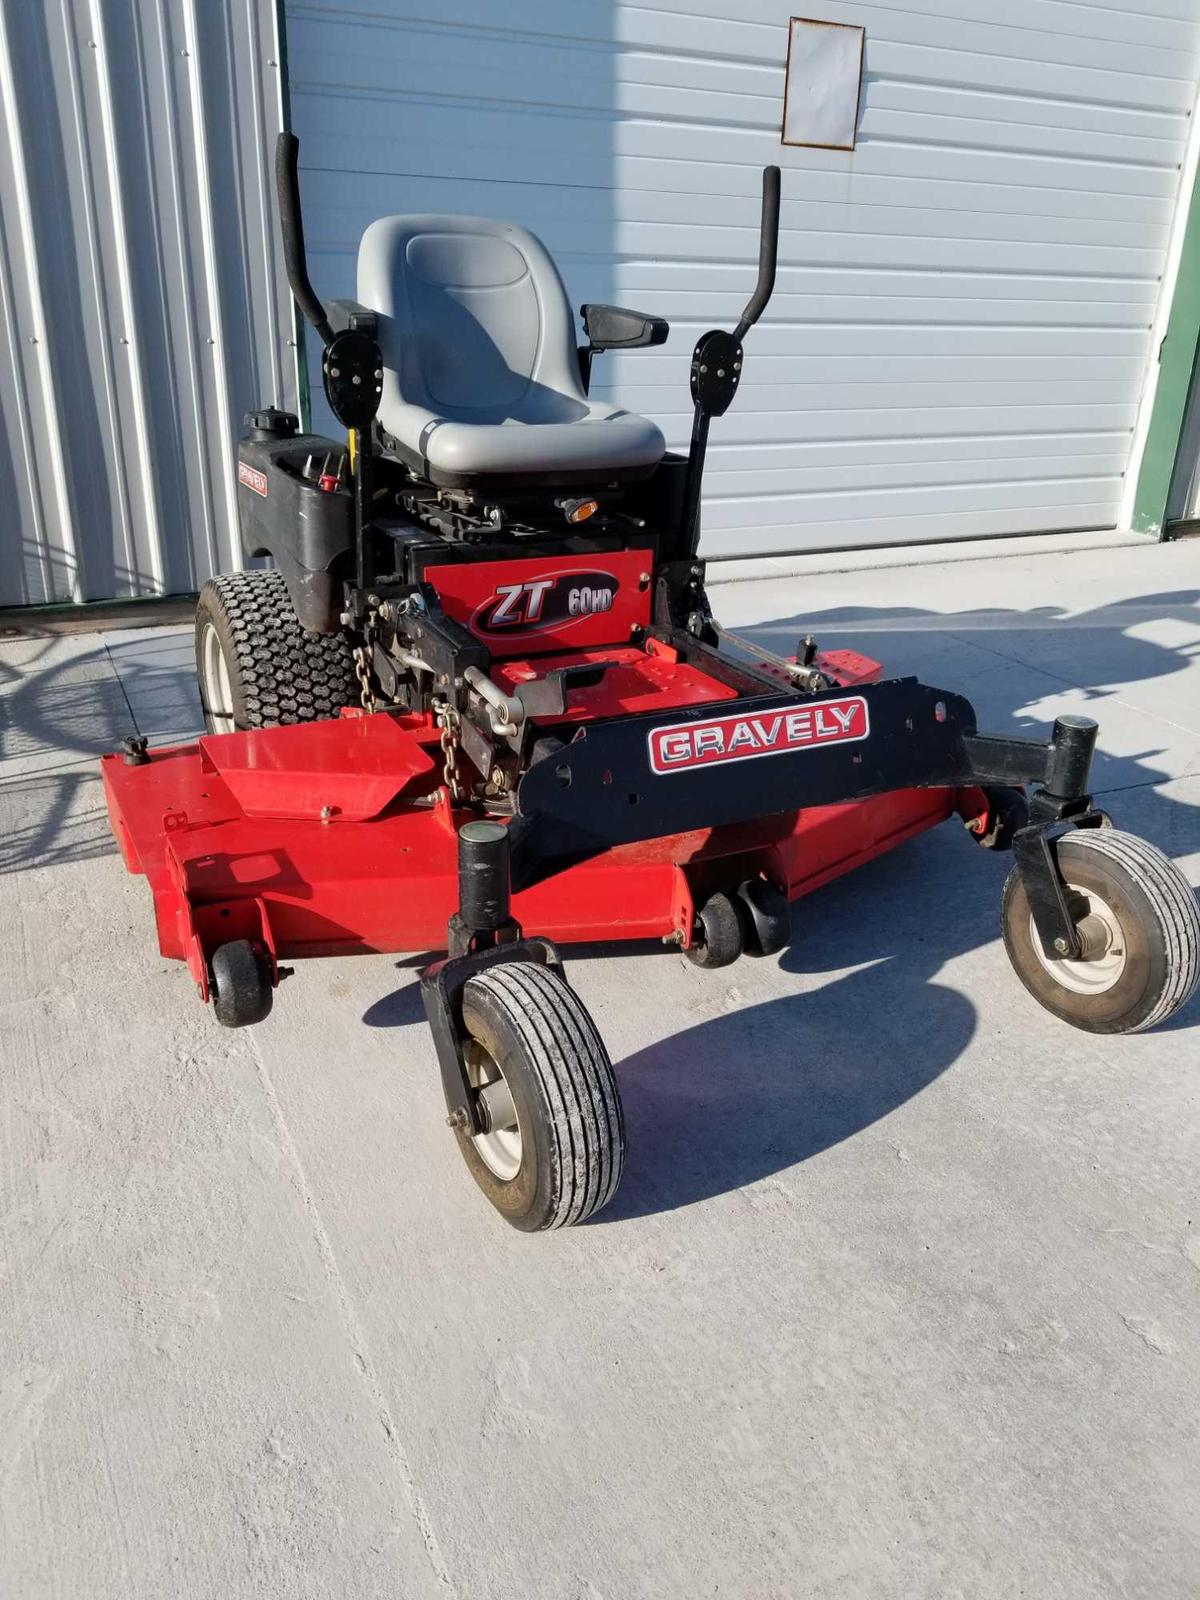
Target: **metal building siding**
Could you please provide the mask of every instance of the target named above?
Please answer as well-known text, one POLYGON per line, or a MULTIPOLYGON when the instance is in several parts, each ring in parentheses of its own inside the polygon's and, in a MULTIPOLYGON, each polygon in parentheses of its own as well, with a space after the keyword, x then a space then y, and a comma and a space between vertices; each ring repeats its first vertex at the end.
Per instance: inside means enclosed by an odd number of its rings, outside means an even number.
POLYGON ((731 325, 754 279, 760 165, 784 166, 783 232, 776 299, 748 342, 747 382, 733 410, 714 427, 705 508, 705 550, 721 555, 1106 525, 1116 522, 1200 67, 1200 16, 1193 0, 1008 0, 998 21, 994 0, 914 0, 887 6, 767 0, 516 0, 442 0, 436 10, 404 0, 356 0, 354 8, 287 0, 292 125, 300 136, 313 275, 320 292, 353 294, 356 241, 367 221, 389 211, 446 209, 515 217, 540 233, 561 264, 573 300, 614 300, 668 315, 674 331, 666 349, 600 358, 594 387, 656 417, 677 448, 688 438, 687 363, 693 339, 708 325, 731 325), (779 146, 788 9, 867 28, 858 148, 851 154, 779 146))
POLYGON ((0 521, 0 604, 154 595, 195 589, 211 572, 241 563, 236 541, 233 451, 243 412, 262 398, 296 403, 291 310, 276 264, 269 182, 270 145, 281 118, 274 0, 27 0, 0 6, 0 476, 8 503, 0 521))

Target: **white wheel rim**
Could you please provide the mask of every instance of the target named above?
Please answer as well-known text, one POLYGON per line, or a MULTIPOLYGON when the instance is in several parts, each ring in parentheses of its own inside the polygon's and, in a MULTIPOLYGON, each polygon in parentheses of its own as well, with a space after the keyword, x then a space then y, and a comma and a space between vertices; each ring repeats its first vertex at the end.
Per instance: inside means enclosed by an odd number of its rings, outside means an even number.
POLYGON ((228 667, 215 627, 212 623, 207 623, 202 636, 201 655, 204 698, 212 730, 219 733, 235 731, 233 699, 228 667))
POLYGON ((1119 920, 1112 908, 1093 891, 1067 883, 1068 899, 1078 898, 1087 902, 1088 933, 1097 935, 1104 948, 1096 955, 1085 959, 1052 959, 1046 956, 1031 914, 1029 929, 1031 945, 1038 960, 1044 968, 1062 987, 1081 995, 1098 996, 1113 988, 1125 971, 1128 957, 1125 936, 1119 920))
MULTIPOLYGON (((514 1120, 513 1125, 472 1136, 472 1142, 485 1165, 500 1181, 507 1182, 515 1178, 521 1167, 523 1143, 519 1120, 514 1120)), ((488 1051, 478 1041, 469 1040, 465 1052, 468 1079, 474 1089, 503 1079, 503 1073, 488 1051)))

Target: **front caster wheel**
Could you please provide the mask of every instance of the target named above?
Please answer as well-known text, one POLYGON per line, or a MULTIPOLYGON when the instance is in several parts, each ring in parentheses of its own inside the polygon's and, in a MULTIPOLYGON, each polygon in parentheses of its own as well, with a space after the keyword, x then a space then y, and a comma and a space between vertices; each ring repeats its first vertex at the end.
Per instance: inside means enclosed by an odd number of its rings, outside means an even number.
POLYGON ((266 959, 248 939, 226 942, 218 947, 212 956, 210 993, 216 1019, 223 1026, 236 1028, 263 1021, 272 1009, 273 993, 270 969, 266 959))
POLYGON ((624 1122, 617 1084, 606 1049, 587 1010, 562 978, 535 962, 513 960, 487 969, 470 978, 463 993, 466 1065, 487 1129, 478 1135, 459 1128, 457 1135, 462 1156, 483 1193, 512 1226, 531 1232, 578 1223, 606 1205, 617 1188, 624 1160, 624 1122))
POLYGON ((1081 960, 1053 960, 1045 955, 1032 920, 1028 899, 1017 868, 1007 877, 1002 900, 1002 930, 1008 957, 1024 985, 1045 1008, 1075 1027, 1094 1033, 1140 1032, 1164 1021, 1189 999, 1200 981, 1200 914, 1192 889, 1172 861, 1145 841, 1114 829, 1077 830, 1058 840, 1055 850, 1069 905, 1085 949, 1081 960))

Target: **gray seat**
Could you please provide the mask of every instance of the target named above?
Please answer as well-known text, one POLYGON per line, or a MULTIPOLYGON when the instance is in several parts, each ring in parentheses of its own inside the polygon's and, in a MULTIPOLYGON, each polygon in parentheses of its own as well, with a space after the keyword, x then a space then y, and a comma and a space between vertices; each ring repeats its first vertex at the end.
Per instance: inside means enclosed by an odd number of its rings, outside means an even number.
POLYGON ((538 238, 522 227, 489 219, 449 215, 410 215, 379 219, 364 231, 358 257, 358 301, 377 312, 385 372, 378 420, 406 458, 435 483, 453 487, 481 486, 481 479, 528 479, 547 484, 619 481, 649 475, 664 454, 665 442, 658 426, 643 417, 588 398, 581 383, 573 315, 555 264, 538 238))

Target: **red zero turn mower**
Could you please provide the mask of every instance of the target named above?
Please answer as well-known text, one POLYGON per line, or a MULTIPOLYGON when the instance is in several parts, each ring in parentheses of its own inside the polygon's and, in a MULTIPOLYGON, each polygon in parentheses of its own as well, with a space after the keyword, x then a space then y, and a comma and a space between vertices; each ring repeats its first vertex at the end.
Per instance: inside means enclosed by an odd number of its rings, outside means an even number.
POLYGON ((607 1202, 620 1179, 625 1140, 617 1083, 597 1028, 566 980, 555 942, 659 938, 705 968, 779 951, 789 936, 789 902, 956 813, 986 848, 1015 850, 1001 910, 1006 949, 1020 979, 1041 1004, 1072 1025, 1095 1032, 1133 1032, 1164 1020, 1197 986, 1200 921, 1189 884, 1158 850, 1113 828, 1087 794, 1096 723, 1063 715, 1048 742, 980 734, 966 699, 911 679, 885 680, 876 662, 804 640, 789 660, 740 642, 714 622, 697 553, 701 479, 710 420, 728 409, 744 376, 743 339, 770 299, 775 273, 780 171, 765 170, 759 283, 735 330, 706 332, 692 355, 693 434, 687 458, 670 454, 652 422, 588 397, 596 354, 663 343, 665 321, 608 305, 584 305, 582 349, 560 276, 542 244, 522 227, 469 216, 384 217, 365 230, 358 256, 358 302, 319 303, 306 272, 293 136, 280 135, 276 170, 289 279, 298 305, 322 338, 325 395, 349 442, 300 433, 296 417, 271 409, 252 414, 238 457, 244 554, 274 563, 207 582, 198 603, 197 661, 208 734, 192 745, 150 750, 138 739, 102 762, 111 822, 128 867, 150 881, 162 953, 183 960, 222 1025, 262 1021, 290 957, 446 949, 420 979, 453 1130, 474 1179, 507 1220, 527 1231, 581 1221, 607 1202))

